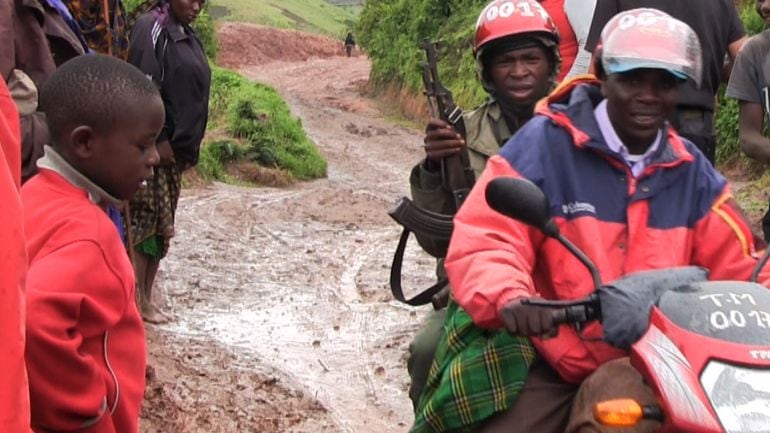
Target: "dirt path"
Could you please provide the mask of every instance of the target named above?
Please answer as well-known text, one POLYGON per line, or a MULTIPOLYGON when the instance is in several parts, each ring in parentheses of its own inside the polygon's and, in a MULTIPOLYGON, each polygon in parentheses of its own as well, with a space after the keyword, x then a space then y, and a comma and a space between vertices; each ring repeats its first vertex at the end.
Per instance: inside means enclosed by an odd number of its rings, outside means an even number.
MULTIPOLYGON (((384 214, 396 197, 407 193, 409 168, 420 156, 420 133, 385 121, 371 100, 360 95, 369 73, 369 61, 363 56, 348 58, 334 55, 339 42, 292 33, 227 23, 221 30, 223 57, 249 77, 275 86, 285 96, 292 110, 329 161, 329 178, 284 189, 235 187, 221 184, 184 191, 179 207, 176 238, 159 274, 159 294, 175 317, 171 324, 150 328, 151 370, 143 419, 143 432, 406 432, 413 418, 406 392, 408 378, 405 367, 406 348, 425 310, 410 309, 392 301, 387 285, 390 262, 400 229, 384 214), (291 61, 273 60, 284 51, 291 61), (304 57, 292 50, 292 45, 303 49, 304 57), (272 47, 269 53, 260 50, 261 45, 272 47)), ((407 280, 411 286, 429 284, 433 260, 411 249, 407 280)))

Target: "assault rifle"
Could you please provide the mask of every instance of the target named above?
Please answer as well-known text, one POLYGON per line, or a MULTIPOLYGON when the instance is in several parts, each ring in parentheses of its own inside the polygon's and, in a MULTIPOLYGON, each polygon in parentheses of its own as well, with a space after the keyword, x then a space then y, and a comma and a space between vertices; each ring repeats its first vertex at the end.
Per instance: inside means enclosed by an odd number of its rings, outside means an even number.
MULTIPOLYGON (((428 102, 432 117, 440 119, 452 125, 457 132, 465 139, 466 132, 461 109, 455 105, 451 92, 439 81, 437 62, 437 50, 440 44, 426 40, 419 45, 426 52, 427 63, 421 63, 423 81, 428 102)), ((442 159, 441 163, 442 181, 445 188, 452 193, 455 200, 455 212, 460 208, 475 180, 475 176, 471 167, 467 150, 464 148, 460 153, 442 159)))
MULTIPOLYGON (((415 306, 433 302, 435 308, 439 309, 442 301, 439 292, 447 286, 447 279, 443 279, 409 300, 405 298, 401 286, 401 266, 408 237, 411 231, 442 244, 441 251, 435 251, 430 253, 442 258, 446 253, 446 249, 453 229, 452 220, 453 216, 432 212, 419 207, 406 197, 402 197, 388 213, 394 220, 404 227, 393 261, 391 269, 390 282, 392 293, 397 300, 415 306)), ((422 74, 425 90, 432 118, 440 118, 451 125, 465 139, 465 127, 462 116, 462 111, 454 103, 451 92, 438 79, 437 57, 438 43, 425 41, 419 45, 426 52, 427 62, 421 64, 422 74)), ((444 188, 452 193, 455 212, 460 208, 475 180, 466 148, 457 154, 444 158, 441 162, 442 183, 444 188)))

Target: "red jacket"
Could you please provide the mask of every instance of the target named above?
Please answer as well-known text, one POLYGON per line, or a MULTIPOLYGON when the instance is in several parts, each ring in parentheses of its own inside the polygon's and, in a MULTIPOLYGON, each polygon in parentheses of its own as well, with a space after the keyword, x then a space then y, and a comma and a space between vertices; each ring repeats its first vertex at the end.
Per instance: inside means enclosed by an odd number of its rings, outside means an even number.
POLYGON ((0 432, 29 432, 29 401, 27 377, 24 362, 24 281, 27 264, 25 248, 21 203, 19 196, 20 174, 20 136, 18 114, 6 87, 4 80, 0 79, 0 202, 2 206, 0 213, 0 353, 2 357, 2 368, 0 368, 0 432))
POLYGON ((26 183, 22 189, 30 264, 27 283, 27 341, 26 360, 29 374, 32 426, 37 433, 58 431, 112 433, 136 433, 145 382, 146 349, 143 325, 134 300, 134 272, 116 229, 104 210, 90 201, 88 192, 75 186, 58 173, 48 169, 41 169, 39 174, 26 183))
MULTIPOLYGON (((710 269, 710 279, 747 280, 757 261, 751 231, 734 207, 726 181, 691 144, 669 129, 664 141, 640 177, 635 179, 622 157, 607 147, 594 118, 593 109, 602 98, 598 86, 592 83, 558 89, 548 103, 540 106, 535 116, 492 158, 454 220, 454 230, 445 265, 457 301, 481 327, 500 328, 498 310, 513 299, 538 295, 548 299, 578 299, 593 291, 592 281, 586 268, 555 240, 547 239, 538 231, 495 212, 485 203, 485 189, 490 180, 502 176, 524 177, 532 181, 544 191, 551 205, 551 213, 562 233, 586 253, 597 265, 605 283, 636 271, 683 265, 698 265, 710 269)), ((546 340, 532 339, 538 351, 568 382, 578 383, 604 362, 625 354, 602 342, 591 342, 580 339, 572 328, 562 327, 558 337, 546 340)), ((601 327, 596 325, 587 329, 588 336, 601 337, 601 327)))
POLYGON ((556 82, 561 82, 570 71, 574 63, 578 53, 579 48, 577 39, 569 20, 564 9, 564 0, 540 0, 541 4, 551 17, 559 32, 559 50, 561 58, 561 63, 559 72, 556 78, 556 82))

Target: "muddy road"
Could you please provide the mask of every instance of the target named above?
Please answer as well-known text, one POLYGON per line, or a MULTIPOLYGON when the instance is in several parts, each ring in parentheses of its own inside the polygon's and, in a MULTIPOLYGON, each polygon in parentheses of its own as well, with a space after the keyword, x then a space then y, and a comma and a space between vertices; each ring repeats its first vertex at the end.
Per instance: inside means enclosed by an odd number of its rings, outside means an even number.
MULTIPOLYGON (((167 325, 148 325, 150 367, 142 425, 142 432, 363 432, 407 432, 412 420, 405 363, 407 346, 427 309, 413 309, 393 301, 387 284, 390 262, 400 231, 385 212, 398 196, 408 194, 408 169, 421 156, 421 133, 385 120, 375 102, 361 94, 371 66, 365 56, 342 57, 340 42, 296 33, 228 23, 220 31, 222 63, 278 89, 329 162, 328 178, 284 188, 250 188, 219 184, 185 190, 180 201, 176 237, 159 273, 157 299, 175 319, 167 325)), ((429 285, 434 261, 414 248, 408 252, 405 282, 409 287, 429 285)))

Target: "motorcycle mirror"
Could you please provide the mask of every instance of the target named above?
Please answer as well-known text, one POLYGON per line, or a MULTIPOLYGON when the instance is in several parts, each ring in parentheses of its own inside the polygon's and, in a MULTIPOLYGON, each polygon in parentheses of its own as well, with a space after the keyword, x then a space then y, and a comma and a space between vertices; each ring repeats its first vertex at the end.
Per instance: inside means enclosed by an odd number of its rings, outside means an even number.
POLYGON ((561 235, 558 227, 555 222, 550 216, 550 204, 545 194, 533 183, 527 179, 508 177, 499 177, 490 181, 486 188, 485 193, 486 200, 490 207, 497 212, 538 229, 547 236, 556 239, 584 264, 591 274, 596 289, 601 285, 600 273, 595 265, 586 254, 565 237, 561 235))
POLYGON ((535 184, 528 180, 510 177, 501 177, 492 180, 487 186, 485 193, 486 200, 492 209, 502 214, 539 229, 549 237, 558 238, 559 234, 558 228, 550 215, 550 205, 547 197, 535 184))

